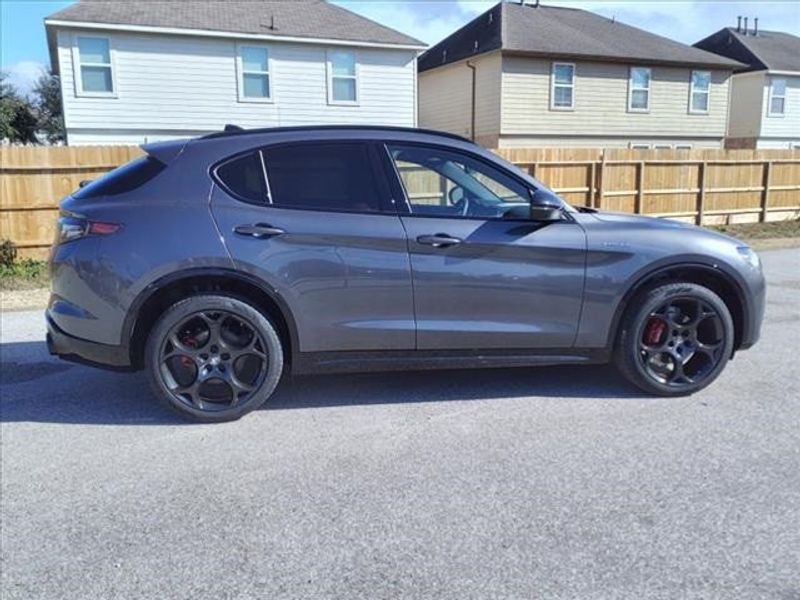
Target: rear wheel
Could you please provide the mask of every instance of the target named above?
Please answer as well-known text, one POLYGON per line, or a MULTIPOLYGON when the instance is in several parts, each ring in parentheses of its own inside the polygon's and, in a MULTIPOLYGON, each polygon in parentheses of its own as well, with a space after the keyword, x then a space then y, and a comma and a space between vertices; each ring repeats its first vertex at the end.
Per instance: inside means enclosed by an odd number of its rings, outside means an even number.
POLYGON ((688 283, 670 283, 653 288, 634 299, 623 319, 616 347, 615 361, 622 374, 635 385, 647 392, 667 396, 687 395, 704 388, 717 378, 724 368, 732 352, 734 340, 734 327, 730 312, 722 299, 712 291, 700 285, 688 283))
POLYGON ((283 350, 275 329, 267 317, 252 306, 236 298, 218 295, 199 295, 177 302, 163 314, 149 336, 145 356, 147 373, 156 395, 170 407, 184 416, 200 421, 213 422, 234 420, 262 405, 275 390, 283 369, 283 350))

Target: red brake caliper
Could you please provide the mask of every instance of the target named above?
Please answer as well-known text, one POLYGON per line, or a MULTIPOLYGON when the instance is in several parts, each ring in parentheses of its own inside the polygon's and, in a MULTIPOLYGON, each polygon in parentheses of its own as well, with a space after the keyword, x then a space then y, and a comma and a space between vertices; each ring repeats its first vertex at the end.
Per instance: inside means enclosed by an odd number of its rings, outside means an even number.
POLYGON ((659 318, 653 317, 649 321, 645 329, 644 340, 647 345, 652 346, 658 345, 661 341, 666 328, 665 322, 659 318))

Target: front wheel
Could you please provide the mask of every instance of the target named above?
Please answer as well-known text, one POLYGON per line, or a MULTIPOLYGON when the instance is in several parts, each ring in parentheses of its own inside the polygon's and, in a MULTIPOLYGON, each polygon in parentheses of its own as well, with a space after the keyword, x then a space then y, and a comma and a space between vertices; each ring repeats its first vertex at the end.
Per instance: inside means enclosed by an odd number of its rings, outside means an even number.
POLYGON ((183 416, 199 421, 214 422, 234 420, 259 407, 270 397, 277 385, 283 369, 283 350, 275 328, 266 316, 249 304, 236 298, 220 295, 197 295, 178 302, 165 311, 149 335, 145 353, 146 369, 152 387, 159 398, 183 416))
POLYGON ((615 361, 622 374, 632 383, 647 392, 665 396, 677 396, 690 394, 707 386, 719 376, 731 355, 734 341, 734 327, 730 312, 722 299, 712 291, 700 285, 689 283, 669 283, 651 289, 634 300, 623 318, 615 350, 615 361))

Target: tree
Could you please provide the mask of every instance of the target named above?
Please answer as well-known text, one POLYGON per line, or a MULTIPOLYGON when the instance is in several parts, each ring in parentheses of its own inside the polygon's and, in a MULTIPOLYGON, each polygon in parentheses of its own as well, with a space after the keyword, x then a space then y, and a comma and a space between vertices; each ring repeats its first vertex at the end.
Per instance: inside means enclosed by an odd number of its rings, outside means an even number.
POLYGON ((49 70, 39 77, 33 90, 35 110, 40 134, 51 144, 65 141, 65 136, 59 77, 49 70))
POLYGON ((7 82, 7 77, 6 73, 0 73, 0 140, 8 140, 13 143, 36 143, 37 119, 30 101, 20 95, 13 85, 7 82))

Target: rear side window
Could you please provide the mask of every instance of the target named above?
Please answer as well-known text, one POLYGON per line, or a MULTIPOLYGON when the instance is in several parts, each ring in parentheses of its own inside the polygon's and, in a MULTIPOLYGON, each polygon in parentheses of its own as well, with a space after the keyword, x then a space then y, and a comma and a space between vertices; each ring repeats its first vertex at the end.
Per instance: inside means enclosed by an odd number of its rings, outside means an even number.
POLYGON ((216 171, 217 178, 229 192, 243 200, 253 203, 262 204, 266 202, 267 196, 260 156, 257 151, 249 154, 233 159, 219 166, 216 171))
POLYGON ((76 191, 72 196, 77 199, 85 199, 103 196, 112 196, 133 191, 153 179, 165 169, 165 165, 151 156, 145 156, 128 163, 106 174, 76 191))
POLYGON ((269 147, 262 151, 269 184, 269 191, 273 205, 286 208, 352 212, 380 212, 380 195, 371 160, 368 147, 361 143, 329 143, 325 142, 269 147))

